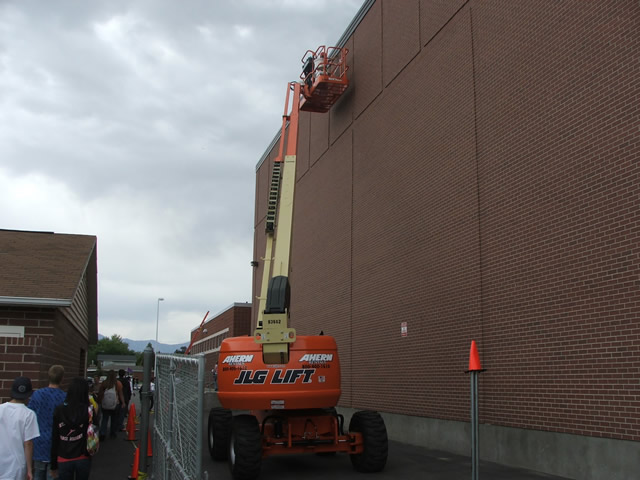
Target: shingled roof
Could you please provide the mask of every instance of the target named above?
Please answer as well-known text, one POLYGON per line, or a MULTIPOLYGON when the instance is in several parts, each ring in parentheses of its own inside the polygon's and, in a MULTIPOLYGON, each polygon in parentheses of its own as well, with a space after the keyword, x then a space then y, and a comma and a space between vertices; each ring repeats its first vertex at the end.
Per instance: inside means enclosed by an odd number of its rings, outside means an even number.
POLYGON ((12 305, 66 307, 70 306, 86 272, 89 303, 89 330, 92 334, 97 328, 97 276, 96 237, 88 235, 58 234, 51 232, 41 232, 6 230, 0 230, 0 305, 12 305))

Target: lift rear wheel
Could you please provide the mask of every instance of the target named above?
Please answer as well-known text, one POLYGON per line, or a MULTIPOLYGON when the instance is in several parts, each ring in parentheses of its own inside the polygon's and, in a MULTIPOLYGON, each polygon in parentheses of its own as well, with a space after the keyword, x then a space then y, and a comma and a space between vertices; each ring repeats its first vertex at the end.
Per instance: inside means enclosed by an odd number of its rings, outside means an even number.
POLYGON ((252 415, 237 415, 232 418, 231 436, 229 444, 229 465, 232 477, 236 480, 255 480, 259 475, 261 466, 262 454, 262 437, 257 419, 252 415))
POLYGON ((214 408, 210 410, 208 422, 208 446, 210 455, 213 460, 220 461, 227 460, 229 451, 229 443, 231 431, 232 414, 230 410, 222 408, 214 408))
POLYGON ((388 440, 386 428, 384 421, 378 412, 371 411, 358 411, 352 417, 349 426, 349 431, 362 433, 364 448, 363 453, 350 455, 351 463, 357 471, 366 473, 377 472, 383 470, 386 464, 388 452, 388 440))

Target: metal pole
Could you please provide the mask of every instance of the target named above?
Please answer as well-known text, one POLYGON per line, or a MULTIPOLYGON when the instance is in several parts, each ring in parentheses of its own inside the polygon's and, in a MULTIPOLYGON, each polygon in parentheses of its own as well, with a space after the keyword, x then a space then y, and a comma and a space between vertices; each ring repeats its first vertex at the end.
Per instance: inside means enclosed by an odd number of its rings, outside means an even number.
POLYGON ((153 349, 147 345, 143 353, 143 382, 141 392, 141 408, 140 453, 139 472, 147 474, 147 464, 149 419, 150 396, 153 394, 150 390, 151 372, 151 366, 153 355, 153 349))
POLYGON ((164 298, 158 298, 157 301, 157 313, 156 332, 156 339, 155 337, 156 342, 156 346, 157 346, 158 340, 158 334, 159 316, 159 305, 160 301, 164 301, 164 298))
MULTIPOLYGON (((170 358, 168 382, 168 396, 167 429, 165 437, 166 441, 166 448, 170 453, 173 443, 174 419, 174 406, 175 386, 174 388, 176 367, 174 358, 170 358)), ((165 462, 165 469, 163 478, 170 478, 169 473, 169 462, 165 462)))
POLYGON ((478 404, 478 371, 472 371, 470 376, 471 380, 471 436, 472 476, 472 480, 479 480, 479 437, 478 404))
MULTIPOLYGON (((205 371, 205 358, 203 354, 198 357, 198 378, 197 417, 197 425, 202 427, 203 423, 204 393, 205 371)), ((202 463, 203 441, 200 427, 198 427, 198 433, 196 436, 196 479, 202 478, 202 463)))

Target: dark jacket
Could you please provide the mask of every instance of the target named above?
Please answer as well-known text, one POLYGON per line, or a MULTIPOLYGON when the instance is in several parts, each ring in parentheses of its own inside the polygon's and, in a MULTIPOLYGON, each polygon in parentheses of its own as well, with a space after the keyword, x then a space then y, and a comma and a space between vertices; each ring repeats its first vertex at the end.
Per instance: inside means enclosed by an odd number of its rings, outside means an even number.
POLYGON ((82 407, 80 411, 71 412, 69 406, 65 403, 56 407, 53 415, 52 440, 50 467, 53 471, 58 469, 58 457, 69 459, 75 459, 81 457, 87 456, 87 431, 89 418, 88 405, 82 407))
POLYGON ((124 399, 126 404, 128 404, 132 396, 132 393, 130 384, 129 380, 125 377, 118 377, 118 379, 121 383, 123 387, 123 393, 124 399))

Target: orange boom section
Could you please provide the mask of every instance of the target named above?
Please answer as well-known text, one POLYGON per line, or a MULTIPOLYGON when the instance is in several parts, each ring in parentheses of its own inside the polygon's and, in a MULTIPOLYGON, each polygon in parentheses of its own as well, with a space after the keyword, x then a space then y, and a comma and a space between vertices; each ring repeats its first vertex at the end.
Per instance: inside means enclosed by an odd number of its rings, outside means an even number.
POLYGON ((262 347, 255 342, 253 337, 237 337, 225 339, 222 343, 219 358, 218 387, 218 398, 224 408, 240 410, 269 410, 330 408, 336 405, 341 394, 340 385, 340 366, 335 339, 330 336, 298 336, 290 346, 289 356, 290 360, 287 364, 268 365, 263 362, 262 347))

